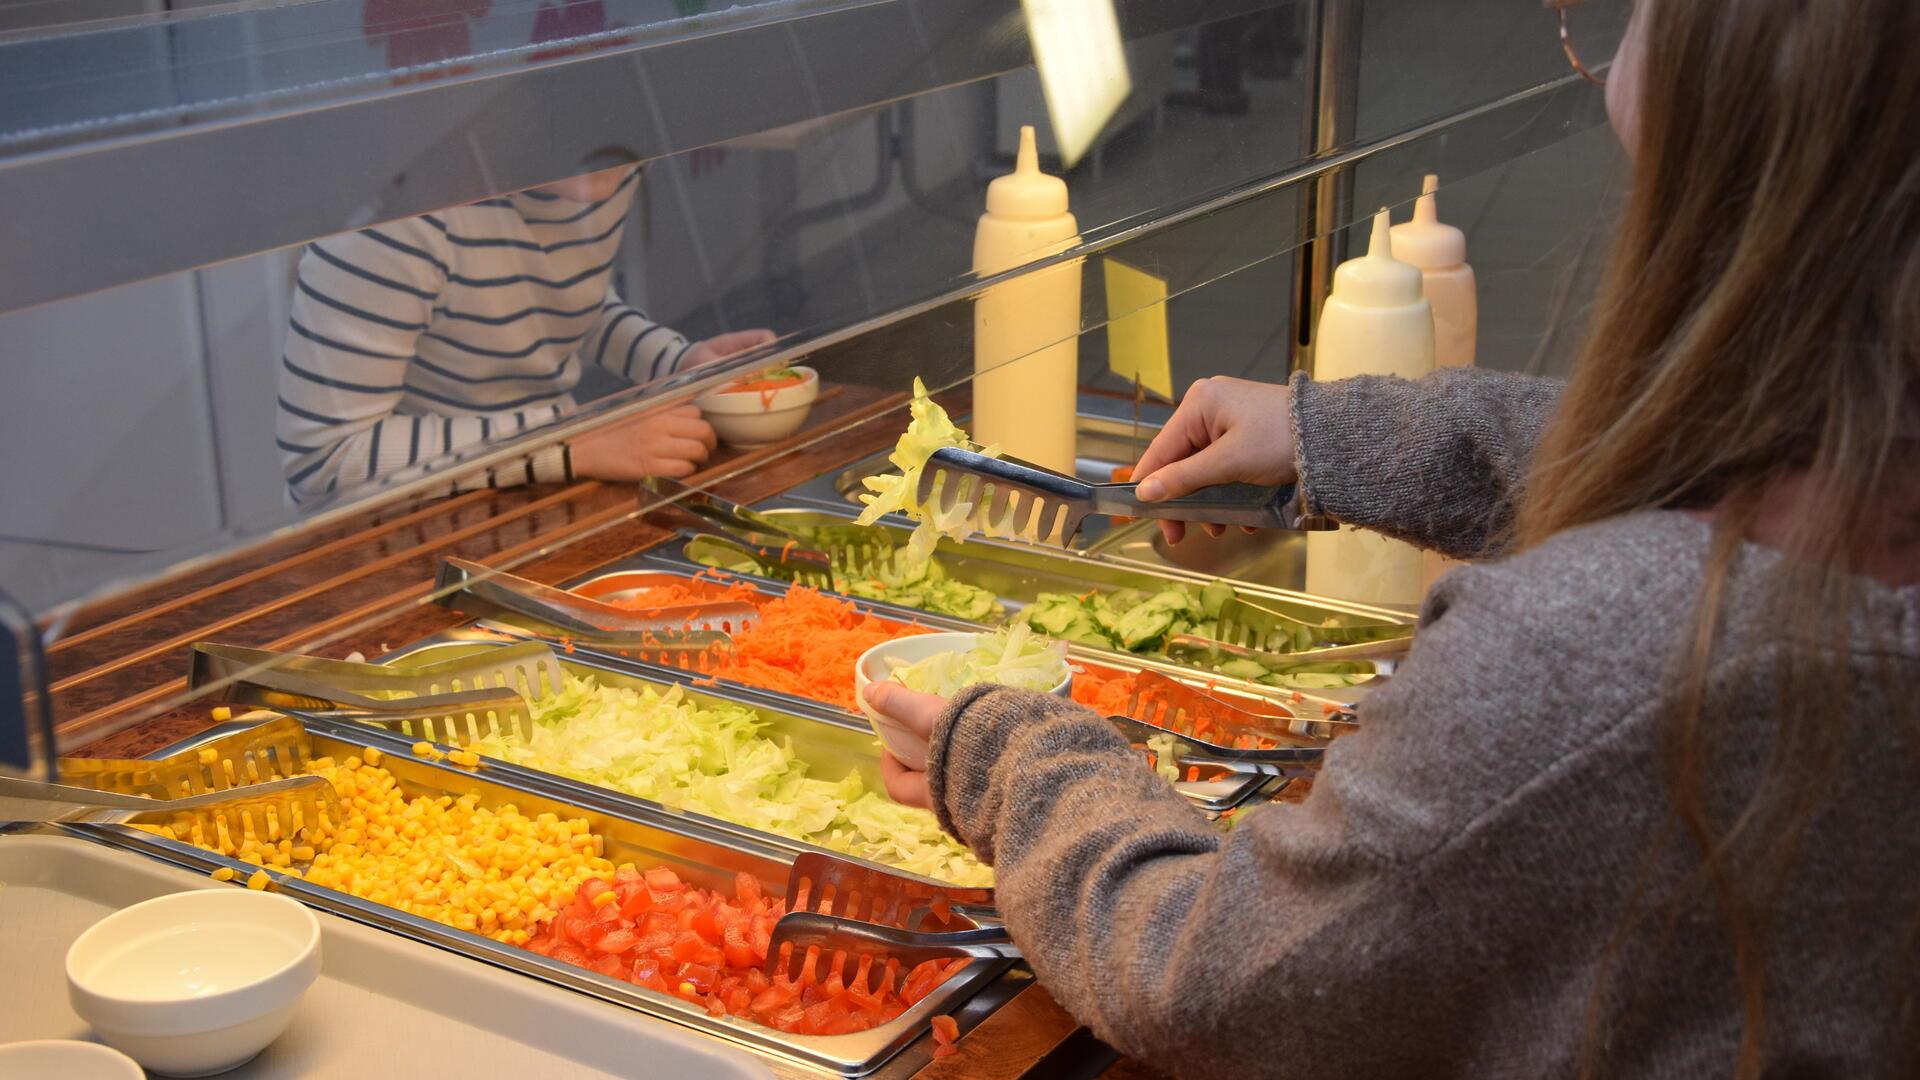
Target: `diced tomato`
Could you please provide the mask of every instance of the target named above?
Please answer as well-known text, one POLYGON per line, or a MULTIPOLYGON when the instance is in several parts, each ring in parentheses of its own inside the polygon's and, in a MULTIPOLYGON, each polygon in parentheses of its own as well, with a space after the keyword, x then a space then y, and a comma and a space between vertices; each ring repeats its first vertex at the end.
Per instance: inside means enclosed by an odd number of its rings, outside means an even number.
POLYGON ((624 953, 634 948, 639 940, 639 935, 630 929, 621 928, 607 932, 593 947, 602 952, 612 954, 624 953))
POLYGON ((718 983, 720 976, 719 970, 711 965, 699 964, 686 964, 679 969, 678 976, 681 981, 692 985, 695 990, 703 994, 710 992, 718 983))
POLYGON ((708 943, 717 945, 723 941, 721 931, 712 908, 702 908, 695 913, 688 927, 708 943))
POLYGON ((797 979, 788 978, 784 965, 771 977, 763 970, 773 928, 786 905, 762 892, 757 878, 743 874, 736 879, 734 898, 691 887, 664 866, 641 873, 628 865, 606 879, 583 881, 573 900, 548 923, 535 929, 526 945, 530 951, 698 1004, 714 1015, 733 1015, 796 1034, 839 1034, 865 1030, 898 1017, 967 961, 921 963, 903 976, 900 963, 891 959, 876 965, 875 959, 809 949, 797 979), (595 905, 592 899, 611 890, 618 901, 595 905))
POLYGON ((726 963, 730 967, 745 969, 752 969, 764 959, 764 953, 757 954, 740 929, 736 927, 726 931, 723 940, 723 949, 726 963))
POLYGON ((957 1045, 936 1043, 935 1047, 931 1055, 935 1059, 946 1057, 958 1053, 957 1045))
POLYGON ((743 871, 736 876, 736 898, 743 903, 755 903, 762 899, 762 891, 759 880, 750 873, 743 871))

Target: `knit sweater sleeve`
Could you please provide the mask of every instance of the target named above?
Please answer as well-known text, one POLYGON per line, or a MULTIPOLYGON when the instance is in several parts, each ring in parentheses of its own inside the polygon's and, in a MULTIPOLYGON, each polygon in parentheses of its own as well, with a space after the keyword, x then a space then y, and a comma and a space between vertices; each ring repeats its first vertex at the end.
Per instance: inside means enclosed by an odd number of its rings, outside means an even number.
POLYGON ((1464 559, 1498 553, 1512 520, 1535 444, 1556 405, 1562 386, 1559 380, 1469 368, 1440 370, 1416 381, 1371 375, 1318 384, 1299 374, 1291 382, 1296 457, 1307 509, 1464 559))
POLYGON ((1246 811, 1237 828, 1223 834, 1156 777, 1103 718, 1056 698, 999 688, 973 687, 958 696, 935 728, 929 771, 935 808, 945 826, 995 866, 999 909, 1043 984, 1071 1013, 1117 1049, 1177 1075, 1274 1075, 1274 1062, 1310 1062, 1315 1077, 1422 1075, 1424 1066, 1458 1056, 1452 1041, 1485 1004, 1476 979, 1508 929, 1542 892, 1527 860, 1564 842, 1532 835, 1566 827, 1554 770, 1582 749, 1578 732, 1488 721, 1573 711, 1555 695, 1589 692, 1570 681, 1518 701, 1512 674, 1545 669, 1564 640, 1565 611, 1528 616, 1490 587, 1440 613, 1448 595, 1472 593, 1481 568, 1452 574, 1400 674, 1361 703, 1362 729, 1336 743, 1309 798, 1246 811))

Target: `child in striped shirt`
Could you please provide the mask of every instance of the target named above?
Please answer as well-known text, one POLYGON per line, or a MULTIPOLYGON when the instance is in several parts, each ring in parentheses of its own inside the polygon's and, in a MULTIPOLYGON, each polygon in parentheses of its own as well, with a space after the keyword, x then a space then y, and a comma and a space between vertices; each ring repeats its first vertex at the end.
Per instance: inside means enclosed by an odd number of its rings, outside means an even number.
MULTIPOLYGON (((740 331, 693 343, 622 301, 611 286, 613 267, 639 178, 638 166, 622 167, 313 242, 300 260, 280 374, 275 438, 295 501, 363 483, 424 461, 476 448, 556 420, 576 408, 572 392, 588 362, 639 384, 772 341, 770 330, 740 331)), ((457 489, 589 477, 611 480, 690 475, 715 446, 714 433, 691 405, 603 427, 568 444, 545 448, 514 464, 457 479, 457 489)))

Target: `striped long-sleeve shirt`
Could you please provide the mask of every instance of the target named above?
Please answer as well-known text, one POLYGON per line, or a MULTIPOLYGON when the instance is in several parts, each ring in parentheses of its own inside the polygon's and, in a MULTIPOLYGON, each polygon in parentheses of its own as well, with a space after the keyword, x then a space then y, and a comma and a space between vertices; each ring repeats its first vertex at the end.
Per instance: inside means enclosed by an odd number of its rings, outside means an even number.
MULTIPOLYGON (((316 241, 300 260, 278 384, 276 436, 293 498, 309 498, 509 437, 570 412, 582 362, 594 363, 637 383, 671 373, 690 350, 686 339, 623 302, 611 287, 612 270, 637 182, 637 169, 611 197, 596 203, 582 203, 531 190, 316 241)), ((551 446, 514 465, 457 481, 460 487, 568 479, 566 454, 551 446)))

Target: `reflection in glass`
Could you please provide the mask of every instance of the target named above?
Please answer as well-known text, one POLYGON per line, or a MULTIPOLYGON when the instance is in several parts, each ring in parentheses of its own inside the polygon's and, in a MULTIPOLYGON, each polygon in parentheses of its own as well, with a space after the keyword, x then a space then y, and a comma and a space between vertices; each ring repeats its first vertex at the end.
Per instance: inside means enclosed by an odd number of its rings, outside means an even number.
MULTIPOLYGON (((551 423, 572 411, 583 365, 592 364, 628 382, 647 382, 771 340, 770 332, 728 333, 696 344, 623 300, 611 280, 642 170, 628 165, 314 242, 300 260, 278 381, 276 439, 290 492, 296 501, 335 493, 436 459, 454 457, 551 423)), ((612 425, 573 444, 549 445, 507 466, 454 478, 453 490, 572 480, 576 476, 621 480, 691 474, 713 447, 712 431, 695 412, 680 409, 612 425)))

